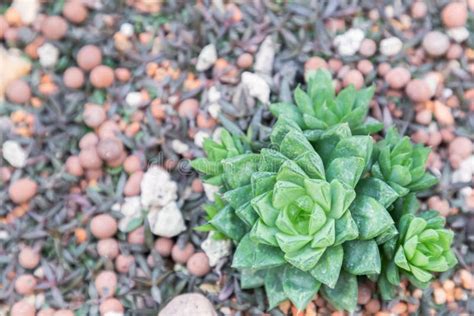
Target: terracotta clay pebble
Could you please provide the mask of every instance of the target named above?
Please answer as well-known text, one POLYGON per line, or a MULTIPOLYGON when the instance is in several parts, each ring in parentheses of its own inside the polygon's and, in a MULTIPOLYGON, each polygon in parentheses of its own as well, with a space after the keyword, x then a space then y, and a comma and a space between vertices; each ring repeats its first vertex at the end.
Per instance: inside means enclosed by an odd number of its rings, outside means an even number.
POLYGON ((246 69, 251 67, 253 63, 254 60, 252 55, 248 53, 243 53, 238 57, 237 62, 238 67, 239 67, 242 69, 246 69))
POLYGON ((34 305, 30 303, 25 300, 23 300, 16 302, 11 308, 10 315, 13 316, 35 316, 36 312, 34 305))
POLYGON ((132 174, 131 174, 126 183, 124 189, 124 195, 127 196, 135 196, 140 194, 141 190, 141 182, 143 178, 144 174, 144 172, 142 171, 138 171, 132 174))
POLYGON ((81 88, 84 84, 85 80, 85 77, 83 71, 78 67, 70 67, 65 70, 63 77, 64 85, 69 88, 73 89, 77 89, 81 88))
POLYGON ((187 262, 187 268, 190 273, 196 276, 200 277, 206 275, 210 270, 209 259, 205 253, 201 252, 197 252, 192 255, 187 262))
POLYGON ((19 264, 24 268, 27 269, 33 269, 37 267, 40 261, 40 256, 39 252, 30 247, 27 246, 22 249, 19 254, 18 257, 19 264))
POLYGON ((180 248, 178 244, 175 244, 172 249, 171 254, 172 259, 177 263, 181 263, 182 264, 186 263, 191 256, 194 252, 194 248, 193 244, 189 243, 187 243, 184 248, 180 248))
POLYGON ((68 25, 64 18, 63 18, 59 16, 48 16, 50 17, 46 17, 42 24, 41 29, 41 31, 43 34, 47 39, 56 40, 62 39, 66 34, 68 29, 68 25))
POLYGON ((96 238, 101 239, 111 238, 117 231, 117 223, 115 219, 111 216, 107 214, 102 214, 98 215, 91 219, 90 226, 91 232, 96 238))
POLYGON ((115 267, 118 272, 123 273, 128 273, 130 269, 130 267, 134 264, 135 260, 135 258, 133 256, 129 255, 125 255, 119 254, 115 260, 115 267))
POLYGON ((47 307, 42 309, 38 312, 37 316, 54 316, 55 310, 51 308, 47 307))
POLYGON ((9 196, 12 201, 17 204, 21 204, 26 202, 33 198, 37 194, 38 186, 36 182, 29 178, 22 178, 13 182, 10 186, 8 192, 9 192, 9 196))
POLYGON ((104 107, 101 106, 96 104, 88 103, 84 105, 83 119, 86 125, 92 128, 95 128, 100 126, 106 119, 106 113, 104 107))
POLYGON ((80 149, 84 149, 90 147, 94 147, 98 144, 99 140, 98 136, 93 132, 88 132, 90 133, 87 133, 83 136, 82 137, 79 142, 79 147, 80 149))
POLYGON ((72 310, 66 309, 62 309, 55 311, 53 315, 54 316, 75 316, 74 312, 72 310))
POLYGON ((88 15, 88 11, 86 7, 79 1, 75 0, 68 0, 64 5, 62 13, 65 18, 71 22, 77 24, 79 24, 83 22, 87 19, 88 15))
POLYGON ((118 299, 114 298, 108 298, 100 304, 99 308, 100 314, 104 316, 108 314, 122 314, 124 313, 124 309, 123 305, 118 299))
POLYGON ((107 239, 102 239, 98 241, 97 246, 97 250, 100 256, 105 257, 111 259, 113 259, 117 257, 119 253, 119 245, 116 239, 112 238, 105 238, 107 239))
POLYGON ((363 76, 360 71, 353 69, 347 72, 344 77, 343 82, 343 86, 346 87, 351 84, 358 90, 359 89, 363 86, 364 82, 364 80, 363 76))
POLYGON ((374 55, 377 49, 376 42, 371 39, 365 38, 361 43, 361 45, 359 49, 359 53, 362 55, 366 57, 370 57, 374 55))
POLYGON ((103 65, 99 65, 92 69, 91 73, 89 78, 92 85, 97 88, 101 89, 110 87, 114 82, 114 73, 113 69, 107 66, 103 65))
POLYGON ((438 31, 432 31, 427 33, 423 39, 422 44, 423 47, 429 55, 436 57, 442 56, 446 53, 449 48, 450 44, 448 36, 438 31))
POLYGON ((323 58, 316 56, 310 58, 305 62, 304 67, 304 72, 307 73, 310 71, 315 71, 319 69, 328 69, 328 64, 323 58))
POLYGON ((412 101, 417 102, 424 102, 429 100, 431 95, 430 87, 428 85, 424 80, 416 79, 412 79, 407 85, 405 90, 408 96, 412 101))
POLYGON ((11 82, 7 85, 5 93, 8 100, 14 103, 25 103, 29 101, 31 97, 31 90, 27 82, 21 79, 18 79, 11 82))
POLYGON ((129 174, 135 173, 136 172, 142 170, 141 158, 136 155, 129 155, 125 160, 123 164, 123 167, 126 173, 127 172, 129 174))
POLYGON ((424 125, 429 125, 432 121, 432 112, 426 109, 419 111, 416 115, 415 119, 417 123, 424 125))
POLYGON ((468 12, 465 4, 461 2, 451 2, 445 6, 441 12, 441 19, 444 25, 449 28, 460 27, 464 26, 466 24, 468 17, 468 12))
POLYGON ((79 67, 86 71, 89 71, 98 66, 102 63, 102 54, 101 50, 97 46, 91 45, 84 45, 78 52, 76 58, 77 64, 78 62, 79 67))
POLYGON ((106 161, 110 161, 118 159, 122 154, 124 152, 124 148, 123 144, 119 139, 115 138, 107 138, 99 141, 97 145, 97 152, 100 158, 106 161))
POLYGON ((37 284, 36 278, 33 275, 29 274, 23 274, 18 277, 15 281, 15 290, 18 294, 23 295, 29 295, 33 293, 35 288, 37 284))
POLYGON ((420 19, 425 17, 428 10, 426 3, 423 1, 417 1, 411 5, 411 16, 415 19, 420 19))
POLYGON ((172 239, 164 237, 160 237, 155 241, 154 245, 154 249, 163 257, 169 257, 172 251, 172 250, 174 243, 172 239))
POLYGON ((79 160, 82 167, 86 169, 98 169, 102 167, 103 163, 99 156, 95 147, 88 147, 84 149, 79 153, 79 160))
POLYGON ((385 79, 389 86, 394 89, 400 89, 404 87, 410 81, 411 77, 411 76, 410 72, 406 69, 402 67, 397 67, 390 69, 385 75, 385 79))
POLYGON ((69 157, 68 157, 65 163, 65 168, 68 173, 74 176, 79 177, 83 176, 84 172, 84 171, 81 165, 80 160, 78 156, 71 156, 69 157))
POLYGON ((195 118, 198 113, 199 109, 199 104, 198 100, 194 99, 187 99, 182 101, 179 105, 178 109, 178 113, 180 117, 185 117, 189 119, 191 119, 195 118))
POLYGON ((105 297, 105 298, 113 296, 115 293, 117 285, 117 276, 114 272, 110 271, 101 271, 97 276, 95 280, 95 286, 98 293, 100 297, 105 297))
POLYGON ((448 149, 449 155, 454 155, 460 157, 461 159, 465 159, 467 158, 472 154, 473 150, 473 146, 472 142, 469 138, 465 137, 456 137, 449 145, 448 149))
POLYGON ((365 306, 366 311, 370 314, 374 314, 380 311, 381 305, 379 299, 371 299, 365 306))

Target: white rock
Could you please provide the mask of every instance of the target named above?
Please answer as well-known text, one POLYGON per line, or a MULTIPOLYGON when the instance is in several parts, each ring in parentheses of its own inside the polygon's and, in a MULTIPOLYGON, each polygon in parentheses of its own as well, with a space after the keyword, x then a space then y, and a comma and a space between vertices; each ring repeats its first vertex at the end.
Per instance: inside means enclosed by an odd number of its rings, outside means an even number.
POLYGON ((176 139, 171 142, 171 146, 174 151, 179 154, 183 154, 189 150, 189 146, 186 144, 177 139, 176 139))
POLYGON ((452 173, 452 183, 455 183, 470 182, 474 173, 474 155, 471 155, 471 156, 461 162, 459 168, 452 173))
POLYGON ((214 44, 207 44, 201 51, 198 58, 196 66, 196 70, 199 71, 204 71, 208 69, 214 64, 217 59, 217 52, 216 48, 214 44))
POLYGON ((201 245, 201 247, 208 257, 210 266, 213 267, 219 262, 219 260, 230 255, 231 251, 231 240, 217 240, 213 238, 214 232, 211 231, 207 238, 201 245))
POLYGON ((11 6, 12 8, 16 9, 20 16, 22 21, 24 24, 28 25, 34 22, 40 10, 40 1, 38 0, 14 0, 11 6))
POLYGON ((126 100, 127 105, 134 108, 138 108, 143 106, 145 102, 144 101, 141 93, 136 91, 132 92, 129 92, 126 97, 125 102, 126 100))
POLYGON ((120 33, 127 37, 128 38, 133 36, 134 34, 134 28, 132 24, 128 23, 123 23, 120 27, 120 33))
POLYGON ((110 311, 108 312, 107 312, 103 315, 106 316, 124 316, 124 313, 118 312, 110 311))
POLYGON ((16 168, 22 168, 26 165, 27 155, 26 153, 21 146, 17 142, 10 140, 9 140, 4 143, 3 142, 2 150, 3 158, 11 165, 16 168))
POLYGON ((213 86, 209 88, 208 93, 208 100, 210 103, 214 103, 219 101, 221 98, 221 92, 215 87, 217 86, 213 86))
POLYGON ((0 230, 0 240, 7 240, 10 236, 9 232, 5 230, 0 230))
POLYGON ((55 46, 48 42, 46 42, 46 43, 39 47, 38 49, 38 53, 40 64, 44 67, 48 68, 49 67, 54 67, 56 64, 58 60, 59 55, 59 51, 55 46))
POLYGON ((175 202, 172 202, 163 207, 156 206, 151 208, 148 214, 147 219, 150 224, 150 228, 153 234, 164 237, 173 237, 177 235, 186 229, 182 215, 175 202))
POLYGON ((215 194, 219 192, 219 187, 217 186, 206 183, 203 183, 203 188, 207 198, 210 202, 215 201, 215 194))
POLYGON ((399 38, 395 37, 391 37, 389 38, 383 39, 380 43, 380 50, 383 55, 388 56, 393 56, 397 54, 402 50, 403 44, 401 40, 399 38))
POLYGON ((451 28, 447 30, 447 32, 448 36, 458 43, 462 43, 463 42, 469 38, 469 32, 467 28, 465 27, 458 27, 454 28, 451 28))
POLYGON ((164 206, 176 200, 177 196, 177 185, 171 178, 168 172, 159 166, 151 166, 144 175, 141 184, 141 201, 142 205, 146 210, 152 206, 164 206))
POLYGON ((37 268, 36 268, 33 273, 33 275, 37 277, 38 278, 44 278, 45 275, 44 270, 42 266, 41 266, 37 268))
POLYGON ((212 118, 216 119, 221 111, 221 107, 220 104, 216 103, 213 103, 209 105, 207 109, 208 113, 210 114, 212 118))
POLYGON ((346 56, 352 56, 358 51, 365 36, 364 32, 360 29, 356 28, 352 28, 345 33, 340 35, 336 36, 334 40, 334 44, 336 47, 339 54, 346 56))
POLYGON ((242 83, 249 93, 249 95, 256 98, 261 102, 265 104, 269 103, 270 93, 270 88, 267 82, 263 78, 256 74, 248 72, 244 72, 242 75, 242 83))
POLYGON ((217 313, 214 308, 212 303, 204 296, 202 294, 194 293, 188 293, 179 295, 174 298, 159 312, 158 316, 217 316, 217 313))
POLYGON ((119 230, 123 232, 130 232, 129 226, 132 221, 140 219, 142 216, 141 212, 142 208, 139 196, 135 196, 133 197, 129 197, 125 198, 124 202, 121 206, 120 211, 124 217, 120 219, 118 226, 119 230))
POLYGON ((257 53, 255 58, 255 62, 254 66, 255 72, 260 73, 266 75, 271 75, 272 73, 274 59, 275 53, 275 46, 273 42, 272 38, 269 34, 262 43, 257 53))
POLYGON ((194 139, 194 143, 199 147, 202 148, 203 144, 203 143, 205 139, 210 137, 209 133, 208 133, 204 131, 198 131, 195 135, 194 139))
POLYGON ((36 308, 40 308, 44 304, 45 300, 45 294, 42 292, 41 292, 35 295, 35 304, 36 308))

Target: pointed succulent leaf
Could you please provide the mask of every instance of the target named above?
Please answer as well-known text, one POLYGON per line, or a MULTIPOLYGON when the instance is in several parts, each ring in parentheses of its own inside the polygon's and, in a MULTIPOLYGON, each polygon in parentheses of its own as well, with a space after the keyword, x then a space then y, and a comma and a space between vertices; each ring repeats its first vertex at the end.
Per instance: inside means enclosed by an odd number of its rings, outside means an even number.
POLYGON ((280 267, 274 268, 268 270, 265 276, 264 283, 265 289, 269 302, 269 309, 273 309, 275 307, 280 303, 288 299, 288 297, 284 290, 283 285, 283 280, 284 272, 286 268, 284 265, 280 267))
POLYGON ((364 195, 374 198, 376 200, 386 208, 387 208, 395 202, 399 196, 387 183, 382 180, 372 177, 371 177, 360 180, 356 188, 357 194, 364 195))
POLYGON ((354 311, 357 305, 358 289, 357 280, 356 276, 342 270, 340 274, 339 278, 334 288, 329 287, 324 285, 321 287, 323 296, 330 302, 332 306, 336 307, 338 309, 350 311, 354 311))
POLYGON ((352 240, 354 241, 349 241, 343 244, 345 254, 343 264, 344 270, 354 275, 360 275, 379 274, 381 270, 381 261, 377 243, 373 240, 352 240))
POLYGON ((368 196, 361 195, 357 197, 351 206, 350 211, 357 225, 360 239, 366 240, 374 238, 381 234, 386 230, 394 223, 390 215, 384 207, 376 200, 368 196))
POLYGON ((236 215, 234 209, 229 205, 227 205, 217 213, 209 222, 212 225, 220 232, 227 236, 233 240, 240 240, 246 232, 246 229, 239 217, 236 215))
POLYGON ((309 302, 313 299, 315 295, 318 291, 320 286, 320 282, 313 278, 310 273, 302 271, 288 265, 284 271, 283 280, 283 287, 284 291, 287 296, 297 308, 299 310, 304 310, 309 302))
POLYGON ((292 120, 298 124, 299 126, 304 127, 304 123, 302 117, 301 111, 294 105, 290 103, 281 102, 279 103, 274 103, 270 105, 270 110, 274 116, 278 118, 283 117, 285 117, 292 120))
POLYGON ((318 262, 314 268, 309 271, 314 278, 320 282, 331 288, 334 288, 339 277, 342 265, 344 253, 343 248, 341 245, 327 248, 325 252, 318 262))
POLYGON ((240 284, 242 289, 251 289, 260 287, 264 285, 265 276, 266 274, 266 270, 257 270, 247 269, 243 269, 241 270, 240 279, 240 284))
POLYGON ((225 179, 228 184, 230 188, 237 188, 244 185, 250 184, 252 174, 258 170, 259 155, 255 154, 245 154, 226 159, 222 161, 223 170, 225 177, 225 179))
POLYGON ((340 158, 337 158, 331 161, 326 171, 326 175, 328 182, 336 179, 347 185, 352 188, 354 188, 359 180, 361 176, 365 166, 365 162, 362 158, 356 157, 344 157, 340 158))

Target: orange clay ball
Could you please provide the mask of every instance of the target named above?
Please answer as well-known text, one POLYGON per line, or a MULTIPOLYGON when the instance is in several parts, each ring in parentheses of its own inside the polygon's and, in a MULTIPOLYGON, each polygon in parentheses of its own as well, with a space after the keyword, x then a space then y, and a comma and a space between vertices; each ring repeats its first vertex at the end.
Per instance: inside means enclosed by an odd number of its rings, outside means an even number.
POLYGON ((177 263, 185 264, 194 252, 194 248, 193 244, 189 243, 187 243, 184 248, 180 248, 178 244, 175 244, 172 249, 171 253, 172 259, 177 263))
POLYGON ((32 269, 36 268, 40 261, 40 255, 37 251, 30 247, 24 247, 20 252, 18 256, 19 265, 26 269, 32 269))
POLYGON ((141 190, 141 182, 143 178, 144 174, 144 172, 142 171, 138 171, 131 174, 126 183, 124 189, 124 195, 127 196, 135 196, 140 194, 141 190))
POLYGON ((89 71, 98 66, 102 63, 102 54, 101 50, 97 46, 91 45, 84 45, 78 52, 76 58, 77 64, 78 62, 79 67, 86 71, 89 71))
POLYGON ((117 231, 117 223, 115 219, 111 216, 107 214, 101 214, 95 216, 91 221, 90 225, 91 233, 98 239, 104 239, 113 237, 117 231))
POLYGON ((73 89, 77 89, 81 88, 84 84, 85 80, 85 77, 83 71, 78 67, 71 67, 67 69, 66 69, 63 75, 63 77, 64 85, 69 88, 73 89))
POLYGON ((154 244, 154 248, 162 257, 166 257, 170 256, 172 249, 174 244, 172 239, 164 237, 161 237, 156 240, 154 244))
POLYGON ((12 201, 17 204, 21 204, 28 201, 36 195, 38 187, 37 183, 29 178, 21 178, 12 183, 9 188, 9 196, 12 201))
POLYGON ((208 258, 206 254, 202 252, 199 252, 192 255, 187 262, 187 268, 190 273, 196 276, 200 277, 205 275, 210 272, 209 258, 208 258))
POLYGON ((129 174, 131 174, 137 171, 143 170, 142 169, 141 159, 136 155, 129 155, 125 160, 123 164, 124 170, 129 174))
POLYGON ((64 18, 63 18, 59 16, 48 16, 50 17, 46 17, 41 26, 41 31, 46 38, 52 40, 58 40, 63 38, 66 34, 68 29, 68 25, 64 18))
POLYGON ((82 167, 86 169, 98 169, 102 167, 103 163, 99 156, 95 147, 90 147, 83 149, 79 154, 79 161, 82 167))
POLYGON ((108 138, 100 140, 97 146, 97 151, 100 158, 106 161, 112 161, 118 159, 122 154, 124 152, 124 148, 123 144, 119 139, 115 138, 108 138))
POLYGON ((29 274, 23 274, 16 279, 15 284, 15 290, 18 294, 25 295, 29 295, 33 293, 35 288, 37 284, 36 278, 33 275, 29 274))
POLYGON ((72 310, 66 309, 62 309, 55 311, 53 315, 54 316, 75 316, 74 312, 72 310))
POLYGON ((72 0, 65 3, 62 12, 64 17, 71 22, 77 24, 79 24, 83 22, 87 19, 88 15, 88 11, 86 7, 79 1, 74 1, 72 0))
POLYGON ((116 270, 120 273, 128 273, 128 270, 129 272, 131 266, 134 264, 135 260, 136 259, 132 256, 130 255, 125 255, 119 254, 115 260, 115 266, 116 270))
POLYGON ((88 126, 92 128, 96 128, 100 126, 106 119, 107 116, 104 107, 96 104, 88 103, 84 105, 84 109, 83 116, 84 123, 88 126))
POLYGON ((113 259, 117 257, 119 253, 119 245, 116 239, 112 238, 108 238, 104 239, 101 239, 97 244, 97 250, 99 255, 106 258, 113 259))
POLYGON ((68 173, 74 176, 79 177, 83 176, 84 172, 84 171, 81 165, 80 160, 78 156, 71 156, 69 157, 68 157, 65 163, 65 168, 68 173))
POLYGON ((10 314, 12 316, 35 316, 36 310, 33 304, 30 303, 25 300, 22 300, 17 302, 11 307, 10 314))
POLYGON ((87 133, 83 136, 82 137, 79 142, 79 147, 80 149, 84 149, 90 147, 94 147, 98 144, 99 140, 98 136, 93 132, 88 132, 90 133, 87 133))
POLYGON ((109 297, 114 296, 117 285, 117 275, 112 271, 101 271, 97 276, 95 280, 95 286, 98 293, 100 297, 109 297))
POLYGON ((25 103, 30 100, 31 96, 31 90, 27 82, 21 79, 18 79, 11 82, 6 86, 6 90, 5 93, 8 100, 14 103, 25 103))
POLYGON ((90 74, 90 78, 89 78, 92 85, 97 88, 105 88, 109 87, 113 84, 114 80, 114 73, 113 69, 107 66, 103 65, 100 65, 94 68, 93 68, 90 74))
POLYGON ((122 304, 118 299, 114 298, 109 298, 102 302, 99 307, 100 315, 104 316, 110 313, 111 314, 123 314, 124 312, 124 308, 122 304))

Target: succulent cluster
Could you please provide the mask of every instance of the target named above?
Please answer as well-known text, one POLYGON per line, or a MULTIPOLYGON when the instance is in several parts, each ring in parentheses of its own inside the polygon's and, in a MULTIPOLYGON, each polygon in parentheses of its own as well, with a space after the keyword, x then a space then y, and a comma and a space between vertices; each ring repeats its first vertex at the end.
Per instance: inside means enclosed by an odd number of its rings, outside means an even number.
POLYGON ((271 309, 285 299, 290 299, 298 309, 303 309, 319 290, 337 309, 354 310, 357 302, 358 278, 364 276, 378 282, 381 295, 389 299, 400 282, 400 275, 404 275, 417 286, 425 286, 431 278, 431 272, 446 271, 457 262, 450 248, 453 234, 443 228, 444 223, 434 210, 416 216, 417 204, 413 193, 433 185, 437 179, 424 170, 429 149, 413 146, 408 138, 399 136, 395 129, 389 130, 385 139, 376 143, 369 134, 380 130, 381 124, 366 117, 373 92, 371 88, 356 91, 351 85, 335 96, 330 74, 320 70, 309 79, 307 93, 297 87, 294 96, 296 104, 273 104, 270 109, 278 117, 266 146, 256 152, 225 131, 221 137, 221 144, 211 141, 206 142, 204 148, 208 158, 201 158, 191 162, 194 168, 204 174, 207 182, 220 186, 220 192, 214 205, 206 207, 209 222, 199 229, 217 231, 220 237, 232 239, 236 246, 232 266, 241 271, 241 286, 246 289, 264 285, 271 309))

